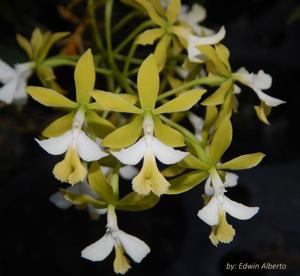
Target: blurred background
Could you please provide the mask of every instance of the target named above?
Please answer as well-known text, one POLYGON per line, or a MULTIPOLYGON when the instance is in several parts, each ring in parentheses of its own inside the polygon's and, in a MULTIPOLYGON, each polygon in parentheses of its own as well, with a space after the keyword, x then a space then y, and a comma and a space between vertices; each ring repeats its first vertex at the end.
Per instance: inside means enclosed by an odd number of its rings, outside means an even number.
MULTIPOLYGON (((239 115, 234 117, 234 141, 227 154, 228 158, 240 154, 261 151, 267 155, 261 165, 251 170, 241 171, 239 185, 227 193, 229 197, 250 206, 260 206, 260 212, 251 221, 240 221, 229 218, 237 232, 235 239, 231 244, 214 247, 208 238, 211 229, 195 216, 202 205, 202 185, 180 196, 163 197, 159 205, 150 210, 140 213, 119 213, 119 224, 122 229, 144 240, 151 246, 152 252, 138 265, 134 265, 128 275, 197 276, 250 275, 279 275, 300 276, 300 191, 299 187, 300 159, 299 113, 300 95, 300 5, 298 0, 251 0, 245 1, 223 0, 198 1, 207 9, 208 15, 205 25, 216 30, 223 24, 228 32, 224 42, 230 49, 233 70, 245 66, 250 72, 262 69, 273 76, 273 87, 266 93, 284 100, 288 103, 275 108, 270 117, 271 126, 264 125, 257 120, 253 107, 258 102, 254 93, 244 88, 240 97, 239 115), (262 270, 230 271, 225 268, 227 263, 234 264, 240 262, 286 264, 287 270, 262 270)), ((49 202, 49 196, 61 186, 50 173, 58 159, 50 156, 37 146, 33 139, 58 114, 31 101, 22 109, 11 106, 0 108, 0 219, 0 276, 33 275, 114 275, 112 269, 113 253, 106 262, 92 263, 81 258, 80 251, 87 245, 100 238, 104 234, 105 219, 91 221, 86 212, 72 208, 65 211, 58 209, 49 202)), ((27 60, 15 42, 16 31, 28 37, 36 26, 54 31, 73 30, 73 25, 62 18, 57 11, 57 6, 67 4, 62 0, 9 0, 0 0, 0 58, 12 64, 27 60)), ((56 70, 58 77, 72 80, 72 67, 56 70)), ((38 81, 33 78, 30 83, 38 85, 38 81)), ((183 1, 191 5, 196 1, 183 1)))

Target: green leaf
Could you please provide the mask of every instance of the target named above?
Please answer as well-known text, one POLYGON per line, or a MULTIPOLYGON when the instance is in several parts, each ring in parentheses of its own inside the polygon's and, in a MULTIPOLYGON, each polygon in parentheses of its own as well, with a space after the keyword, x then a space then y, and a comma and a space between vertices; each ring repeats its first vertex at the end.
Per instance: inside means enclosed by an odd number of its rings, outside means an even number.
POLYGON ((142 33, 136 38, 135 43, 141 45, 151 45, 159 38, 164 34, 164 30, 161 28, 155 28, 153 29, 147 30, 142 33))
POLYGON ((232 88, 233 84, 233 83, 232 79, 228 79, 227 81, 223 82, 217 90, 210 96, 201 103, 202 105, 209 106, 214 106, 219 105, 224 103, 226 95, 227 95, 228 91, 232 88))
POLYGON ((154 109, 157 97, 159 90, 159 74, 157 64, 155 59, 153 55, 151 53, 144 61, 139 69, 137 79, 137 83, 140 102, 143 110, 150 110, 154 109))
POLYGON ((24 50, 27 55, 29 59, 32 59, 33 56, 32 49, 30 42, 23 36, 19 34, 17 34, 16 37, 16 39, 20 47, 24 50))
POLYGON ((145 0, 134 0, 137 2, 145 8, 149 16, 152 20, 152 21, 158 25, 163 27, 166 24, 165 20, 164 20, 158 15, 153 6, 149 1, 145 0))
POLYGON ((108 205, 104 202, 98 199, 93 198, 92 196, 84 194, 79 194, 81 195, 74 194, 64 189, 60 189, 60 191, 68 201, 70 201, 75 205, 85 205, 89 204, 98 209, 106 208, 107 206, 108 205))
POLYGON ((105 119, 98 115, 95 111, 89 110, 88 112, 87 110, 85 117, 89 128, 93 131, 96 136, 102 139, 104 137, 110 133, 114 130, 115 130, 115 126, 109 121, 105 119))
POLYGON ((153 116, 155 128, 154 126, 154 134, 159 140, 168 145, 172 147, 181 147, 185 146, 185 142, 184 141, 185 139, 183 135, 178 131, 162 123, 158 116, 153 116))
POLYGON ((98 194, 105 202, 113 204, 115 203, 115 200, 112 188, 106 178, 103 174, 98 163, 96 162, 92 162, 89 169, 88 177, 88 181, 90 186, 92 190, 98 194))
POLYGON ((117 129, 105 137, 102 141, 102 145, 106 147, 114 148, 115 149, 124 148, 129 146, 136 142, 139 137, 140 137, 142 129, 143 119, 141 116, 135 116, 133 120, 128 124, 117 129))
POLYGON ((119 112, 131 113, 140 114, 142 113, 142 110, 133 105, 126 99, 124 99, 124 96, 120 96, 120 94, 116 94, 109 92, 99 90, 95 90, 89 94, 91 94, 91 95, 101 107, 105 110, 119 112))
POLYGON ((224 153, 227 149, 231 143, 232 139, 232 126, 230 121, 228 117, 226 117, 219 125, 216 130, 213 136, 209 151, 209 161, 211 165, 213 165, 217 164, 220 160, 224 153))
POLYGON ((149 209, 155 206, 159 201, 159 197, 155 195, 152 193, 146 196, 139 195, 139 194, 135 192, 131 192, 124 197, 115 204, 115 205, 118 210, 129 211, 141 211, 149 209))
POLYGON ((170 24, 174 24, 177 20, 178 17, 180 13, 181 5, 181 1, 179 0, 170 0, 167 9, 166 14, 168 21, 170 24))
POLYGON ((75 111, 72 111, 66 115, 59 118, 54 121, 48 126, 43 130, 42 135, 45 137, 56 137, 61 135, 72 128, 72 122, 74 118, 75 114, 75 111))
POLYGON ((207 90, 197 89, 193 89, 180 94, 179 96, 169 101, 161 106, 157 108, 152 112, 155 114, 170 113, 177 112, 186 111, 188 110, 198 102, 206 91, 207 90))
POLYGON ((169 181, 171 185, 171 186, 167 192, 167 194, 171 195, 183 193, 193 188, 199 184, 203 181, 208 177, 208 173, 205 171, 200 172, 198 171, 194 171, 179 176, 169 181))
POLYGON ((95 68, 93 56, 90 49, 88 49, 80 58, 77 63, 75 69, 74 73, 74 77, 76 88, 76 98, 78 103, 88 104, 90 97, 89 91, 90 92, 94 89, 95 81, 95 68))
POLYGON ((79 105, 78 104, 70 100, 64 96, 54 90, 42 87, 30 86, 26 87, 26 91, 33 99, 42 104, 49 107, 58 107, 71 108, 75 108, 79 105))
POLYGON ((247 169, 254 167, 260 163, 265 156, 265 154, 259 152, 257 153, 242 155, 231 160, 223 164, 217 165, 218 169, 240 170, 247 169))
POLYGON ((200 170, 208 170, 210 166, 204 163, 196 157, 190 154, 183 159, 183 160, 178 163, 179 166, 184 168, 200 170))

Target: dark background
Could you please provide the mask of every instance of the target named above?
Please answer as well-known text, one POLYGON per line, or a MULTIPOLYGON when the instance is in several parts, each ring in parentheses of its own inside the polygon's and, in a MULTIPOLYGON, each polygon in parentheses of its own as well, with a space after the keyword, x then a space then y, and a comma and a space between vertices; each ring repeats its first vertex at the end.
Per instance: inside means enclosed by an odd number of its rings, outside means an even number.
MULTIPOLYGON (((240 221, 229 218, 238 233, 232 243, 215 248, 208 239, 210 228, 196 217, 197 211, 202 205, 202 185, 181 196, 163 197, 159 205, 150 210, 140 213, 119 213, 119 224, 121 228, 147 242, 153 251, 138 265, 134 265, 129 275, 196 276, 247 275, 300 275, 299 173, 300 169, 299 125, 300 21, 289 22, 288 19, 300 2, 295 0, 273 0, 225 1, 207 0, 204 4, 208 12, 207 26, 217 29, 224 24, 228 33, 224 42, 230 48, 233 70, 245 65, 250 72, 262 69, 273 76, 273 87, 266 93, 287 101, 287 104, 275 108, 270 117, 271 125, 267 126, 257 121, 252 105, 259 103, 254 93, 244 88, 240 98, 239 115, 234 117, 234 140, 227 157, 261 150, 268 155, 259 167, 241 172, 239 185, 228 193, 229 197, 245 204, 261 207, 260 212, 251 221, 240 221), (226 262, 236 265, 240 262, 286 264, 287 270, 227 271, 226 262)), ((0 109, 0 234, 0 276, 34 275, 113 275, 112 266, 113 254, 104 262, 92 263, 80 257, 80 251, 87 245, 100 238, 104 234, 105 219, 101 218, 98 222, 90 221, 86 212, 71 209, 66 211, 58 209, 49 202, 48 198, 60 185, 51 174, 52 166, 61 158, 52 158, 36 145, 33 140, 47 124, 55 113, 30 101, 23 111, 11 106, 0 109)), ((35 26, 55 31, 71 30, 71 26, 58 16, 55 7, 65 1, 11 0, 0 0, 0 57, 10 63, 26 60, 14 41, 16 32, 29 36, 35 26)), ((61 74, 72 74, 72 69, 65 69, 61 74)))

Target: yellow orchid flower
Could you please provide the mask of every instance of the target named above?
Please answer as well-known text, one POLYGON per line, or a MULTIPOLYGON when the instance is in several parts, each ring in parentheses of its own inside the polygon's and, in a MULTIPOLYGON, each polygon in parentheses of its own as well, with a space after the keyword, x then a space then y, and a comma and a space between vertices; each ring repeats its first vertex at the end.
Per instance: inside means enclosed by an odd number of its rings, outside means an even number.
POLYGON ((158 3, 159 1, 152 2, 145 0, 134 0, 139 4, 144 7, 152 21, 159 27, 151 29, 145 31, 137 37, 135 43, 142 45, 152 45, 155 41, 159 39, 154 52, 154 55, 158 63, 159 71, 161 71, 164 66, 166 62, 170 44, 172 43, 175 53, 179 53, 182 49, 187 47, 187 37, 191 30, 190 28, 180 22, 179 20, 181 5, 181 0, 171 0, 166 10, 158 3))

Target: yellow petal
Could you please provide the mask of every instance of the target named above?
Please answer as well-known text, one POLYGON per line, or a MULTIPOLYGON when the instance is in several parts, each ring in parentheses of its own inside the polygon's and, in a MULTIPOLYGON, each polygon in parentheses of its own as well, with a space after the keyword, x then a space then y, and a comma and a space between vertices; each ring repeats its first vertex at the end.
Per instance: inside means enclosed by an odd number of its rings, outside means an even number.
POLYGON ((81 103, 86 104, 89 102, 90 97, 89 92, 93 90, 94 89, 95 81, 95 68, 93 56, 90 49, 88 49, 80 58, 77 63, 75 68, 74 75, 75 82, 76 88, 76 96, 77 102, 81 103))
POLYGON ((54 90, 42 87, 28 86, 26 89, 26 91, 33 99, 42 104, 49 107, 60 107, 71 108, 75 108, 79 105, 78 104, 70 100, 64 96, 54 90))
POLYGON ((229 77, 230 77, 231 73, 227 67, 225 65, 220 59, 216 52, 215 48, 211 47, 213 46, 205 45, 196 46, 196 48, 202 53, 213 63, 216 68, 215 68, 219 74, 229 77))
POLYGON ((70 147, 67 152, 64 159, 60 162, 56 164, 53 170, 54 175, 59 181, 63 182, 67 182, 73 185, 84 180, 87 174, 87 170, 85 166, 83 166, 78 155, 77 151, 72 147, 70 147))
POLYGON ((115 149, 120 148, 124 148, 129 146, 136 142, 140 135, 142 130, 143 117, 141 116, 135 116, 133 120, 129 123, 117 129, 111 133, 106 136, 102 141, 102 145, 106 147, 114 148, 115 149))
POLYGON ((181 5, 181 1, 179 0, 171 0, 167 9, 166 13, 168 21, 170 24, 174 24, 176 21, 180 12, 181 5))
POLYGON ((96 101, 103 109, 104 110, 114 111, 116 112, 135 113, 139 114, 143 111, 129 102, 129 101, 119 94, 117 94, 100 90, 95 90, 89 94, 91 94, 91 95, 96 101))
POLYGON ((119 245, 115 247, 115 259, 113 265, 115 274, 116 273, 121 274, 125 274, 131 267, 129 261, 125 256, 124 254, 124 250, 122 246, 120 245, 119 245))
POLYGON ((69 35, 69 32, 56 32, 58 33, 49 34, 48 38, 45 40, 42 46, 42 47, 39 52, 39 60, 42 61, 46 58, 49 52, 49 51, 53 45, 54 44, 58 41, 62 39, 68 35, 69 35))
POLYGON ((155 158, 152 153, 147 153, 144 158, 143 165, 142 169, 141 170, 138 175, 134 178, 132 182, 133 186, 133 190, 139 194, 144 195, 148 195, 151 191, 158 196, 162 195, 162 194, 166 193, 170 185, 169 183, 160 172, 158 169, 155 158))
POLYGON ((149 16, 152 20, 155 23, 160 26, 164 26, 166 24, 165 20, 162 19, 157 13, 154 8, 152 4, 146 0, 134 0, 138 3, 143 6, 146 10, 149 16))
POLYGON ((231 67, 229 61, 230 53, 228 49, 228 48, 221 44, 217 44, 215 47, 216 52, 221 61, 225 64, 227 68, 231 71, 231 67))
POLYGON ((232 79, 228 79, 227 81, 223 82, 217 90, 210 96, 201 103, 202 105, 209 106, 214 106, 219 105, 224 103, 226 96, 228 92, 232 91, 233 82, 232 79))
POLYGON ((26 53, 29 59, 32 59, 32 48, 30 43, 26 38, 19 34, 17 34, 16 37, 16 39, 19 45, 26 53))
POLYGON ((141 104, 142 108, 145 110, 150 110, 154 109, 157 97, 159 90, 159 74, 157 64, 155 59, 153 55, 151 53, 144 61, 141 66, 138 72, 137 81, 138 91, 141 104))
POLYGON ((136 44, 145 45, 152 45, 154 42, 156 40, 162 36, 164 32, 165 31, 161 28, 157 28, 153 29, 147 30, 142 33, 136 38, 135 42, 136 44))
POLYGON ((54 121, 48 126, 43 130, 42 135, 45 137, 56 137, 61 135, 72 128, 72 122, 75 115, 75 111, 72 111, 66 115, 59 118, 54 121))
POLYGON ((177 97, 167 102, 154 110, 154 114, 170 113, 177 112, 187 111, 188 110, 198 102, 206 91, 207 90, 199 89, 193 89, 182 93, 177 97))
POLYGON ((230 119, 227 116, 219 125, 216 130, 213 136, 211 144, 209 151, 209 160, 210 164, 215 165, 221 158, 231 143, 232 139, 232 127, 230 119))
POLYGON ((154 116, 154 122, 155 126, 154 130, 154 134, 159 140, 168 145, 172 147, 181 147, 185 146, 185 139, 183 135, 181 133, 174 129, 162 123, 158 116, 154 116))
POLYGON ((155 49, 154 55, 157 62, 159 71, 160 71, 164 68, 166 61, 167 56, 168 48, 171 42, 171 37, 169 34, 165 34, 160 40, 155 49))
POLYGON ((37 59, 38 55, 38 53, 43 43, 43 35, 40 29, 38 28, 37 28, 32 32, 32 36, 30 41, 32 48, 33 58, 36 59, 37 59))
POLYGON ((268 118, 267 118, 271 111, 271 107, 267 105, 262 101, 260 105, 254 107, 258 118, 264 123, 268 125, 270 124, 268 120, 268 118))
POLYGON ((215 226, 212 227, 212 229, 211 233, 209 237, 212 243, 216 246, 217 246, 219 242, 224 243, 230 243, 233 239, 235 235, 235 231, 233 227, 229 224, 228 223, 226 219, 226 213, 222 210, 221 209, 219 216, 219 224, 215 226))

